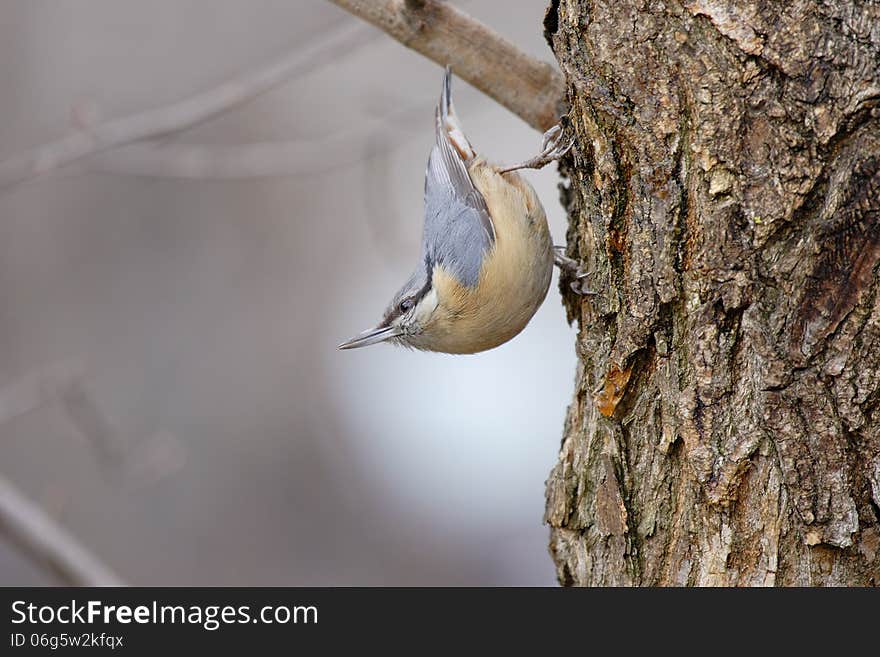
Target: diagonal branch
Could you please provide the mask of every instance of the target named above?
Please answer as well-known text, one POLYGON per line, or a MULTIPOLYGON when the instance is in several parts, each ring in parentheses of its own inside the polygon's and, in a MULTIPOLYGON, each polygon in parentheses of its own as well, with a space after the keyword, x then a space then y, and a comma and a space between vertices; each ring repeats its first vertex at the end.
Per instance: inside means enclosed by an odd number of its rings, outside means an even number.
MULTIPOLYGON (((299 168, 296 144, 256 144, 239 148, 181 147, 168 153, 149 141, 191 128, 272 89, 292 77, 307 72, 342 51, 348 51, 373 38, 370 32, 359 25, 342 28, 258 71, 252 72, 179 102, 94 126, 66 137, 0 161, 0 190, 80 160, 138 142, 146 142, 127 153, 112 153, 97 161, 97 169, 148 175, 218 178, 255 177, 299 168)), ((564 111, 565 85, 563 77, 554 66, 533 58, 483 24, 450 5, 434 0, 331 0, 340 6, 383 30, 398 41, 442 65, 451 65, 456 73, 540 131, 551 127, 564 111)))
POLYGON ((335 53, 347 51, 371 39, 372 34, 358 26, 350 26, 321 37, 318 41, 304 48, 297 49, 282 59, 262 69, 231 80, 215 88, 170 105, 147 111, 99 125, 17 155, 0 162, 0 188, 9 187, 85 157, 133 142, 157 138, 190 128, 265 93, 293 76, 309 70, 333 57, 335 53))
POLYGON ((303 138, 299 140, 259 142, 224 146, 198 144, 164 143, 149 141, 130 144, 89 158, 84 166, 90 171, 115 174, 164 178, 178 178, 200 180, 246 179, 279 176, 290 177, 305 177, 324 174, 362 161, 368 154, 370 141, 380 135, 387 143, 416 134, 434 107, 434 101, 399 109, 379 118, 365 118, 356 129, 345 129, 315 138, 303 138))
POLYGON ((49 567, 62 578, 65 583, 76 586, 124 586, 123 581, 32 501, 19 492, 15 486, 0 476, 0 528, 14 544, 18 546, 26 556, 49 567))
POLYGON ((18 380, 0 387, 0 425, 31 412, 49 403, 60 403, 69 421, 85 438, 93 443, 103 465, 118 467, 123 458, 123 446, 119 437, 84 385, 85 367, 79 360, 69 360, 55 363, 49 366, 33 370, 18 380))
POLYGON ((450 65, 454 73, 491 97, 535 128, 544 131, 550 128, 564 111, 565 83, 562 74, 553 66, 530 56, 485 25, 447 3, 436 0, 330 0, 337 5, 381 29, 403 44, 443 66, 450 65))

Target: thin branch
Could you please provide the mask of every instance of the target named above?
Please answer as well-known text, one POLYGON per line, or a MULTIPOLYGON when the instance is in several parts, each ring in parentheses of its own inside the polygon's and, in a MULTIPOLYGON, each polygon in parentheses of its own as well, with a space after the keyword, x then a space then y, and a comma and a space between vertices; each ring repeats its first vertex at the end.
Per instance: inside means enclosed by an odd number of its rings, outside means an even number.
POLYGON ((89 158, 85 165, 88 170, 103 173, 160 178, 204 180, 246 179, 277 176, 290 177, 307 177, 319 175, 361 162, 372 141, 380 137, 389 145, 416 133, 431 115, 435 104, 431 103, 398 109, 380 118, 365 119, 354 129, 345 129, 316 138, 228 145, 215 145, 155 142, 143 142, 132 144, 89 158))
POLYGON ((37 505, 21 493, 14 485, 0 476, 0 526, 27 557, 48 566, 68 584, 76 586, 124 586, 125 584, 119 577, 50 517, 37 505))
MULTIPOLYGON (((315 173, 304 166, 298 142, 254 144, 241 147, 211 147, 142 143, 193 127, 274 88, 291 77, 308 72, 341 51, 348 51, 371 39, 373 34, 359 26, 347 26, 263 69, 242 76, 180 102, 81 130, 70 136, 0 161, 0 190, 90 156, 98 155, 92 168, 112 172, 168 177, 201 178, 236 178, 315 173), (131 144, 129 148, 107 153, 118 148, 131 144)), ((486 26, 449 5, 432 0, 333 0, 336 4, 379 27, 394 38, 442 65, 451 64, 457 74, 541 131, 552 126, 563 111, 565 87, 561 74, 549 64, 531 57, 486 26)))
POLYGON ((560 72, 548 63, 535 59, 483 24, 447 3, 434 0, 330 0, 337 5, 381 29, 403 44, 441 65, 451 65, 455 73, 520 117, 534 128, 545 131, 555 124, 562 113, 565 96, 565 82, 560 72))
POLYGON ((117 472, 123 464, 125 449, 119 433, 108 418, 101 410, 81 378, 70 382, 69 386, 60 391, 59 400, 66 415, 70 422, 86 440, 90 441, 96 448, 101 463, 107 473, 117 472))
POLYGON ((50 404, 59 403, 69 421, 96 448, 100 463, 108 472, 118 469, 123 460, 124 446, 118 434, 104 415, 84 384, 86 370, 83 363, 75 359, 58 362, 32 371, 13 382, 0 387, 0 425, 50 404))
POLYGON ((109 416, 104 413, 86 384, 86 368, 79 359, 71 359, 33 370, 15 381, 0 387, 0 425, 50 405, 58 406, 74 429, 93 447, 103 474, 131 486, 140 487, 154 483, 180 469, 186 460, 186 451, 182 443, 169 433, 162 431, 145 437, 131 444, 125 440, 109 416))
POLYGON ((265 93, 293 76, 309 70, 333 57, 335 53, 349 50, 371 39, 373 35, 359 26, 348 26, 328 34, 323 34, 312 44, 295 50, 282 59, 262 69, 231 80, 215 88, 170 105, 108 122, 9 158, 0 162, 0 188, 6 188, 88 156, 132 142, 157 138, 190 128, 265 93))
POLYGON ((83 376, 84 370, 82 363, 77 360, 65 360, 32 371, 13 382, 0 386, 0 425, 32 412, 44 405, 54 402, 79 379, 83 376))
POLYGON ((215 145, 145 142, 128 145, 90 158, 85 166, 89 171, 121 175, 171 179, 208 180, 242 180, 271 177, 309 177, 359 162, 363 156, 353 143, 342 143, 334 139, 324 147, 298 141, 262 142, 227 146, 215 145))

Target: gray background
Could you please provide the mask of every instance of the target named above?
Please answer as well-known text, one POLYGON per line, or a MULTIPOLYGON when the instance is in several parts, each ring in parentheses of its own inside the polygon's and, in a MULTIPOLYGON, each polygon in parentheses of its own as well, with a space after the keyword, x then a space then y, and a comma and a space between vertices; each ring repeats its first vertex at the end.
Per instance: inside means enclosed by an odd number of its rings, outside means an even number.
MULTIPOLYGON (((41 405, 0 425, 0 470, 129 582, 144 585, 536 585, 555 583, 542 520, 544 482, 556 456, 575 366, 573 331, 567 326, 554 279, 548 299, 525 331, 510 343, 479 356, 453 357, 382 347, 339 353, 334 345, 373 324, 416 262, 421 228, 421 193, 441 69, 367 26, 368 38, 264 96, 172 139, 178 143, 227 145, 276 140, 296 144, 280 175, 249 180, 171 180, 96 172, 83 165, 0 192, 0 400, 29 380, 72 371, 78 397, 67 403, 48 392, 41 405), (93 406, 101 416, 76 414, 93 406)), ((0 158, 65 135, 79 123, 117 117, 179 100, 358 23, 326 1, 254 0, 0 0, 0 158)), ((455 81, 456 106, 472 142, 494 160, 509 162, 533 155, 541 136, 465 83, 455 81)), ((545 1, 479 0, 458 4, 536 56, 553 60, 540 32, 545 1)), ((0 585, 56 583, 0 540, 0 585)), ((565 219, 557 200, 555 167, 527 174, 545 203, 556 243, 564 243, 565 219)))

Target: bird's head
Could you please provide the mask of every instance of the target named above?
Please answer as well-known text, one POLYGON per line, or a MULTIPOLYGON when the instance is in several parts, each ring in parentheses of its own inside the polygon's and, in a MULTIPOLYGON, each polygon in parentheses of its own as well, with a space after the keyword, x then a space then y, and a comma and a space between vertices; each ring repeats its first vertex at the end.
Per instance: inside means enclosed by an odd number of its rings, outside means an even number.
POLYGON ((389 341, 405 346, 424 349, 429 349, 432 320, 439 303, 438 291, 434 286, 434 268, 430 261, 426 260, 394 296, 378 325, 363 332, 340 345, 338 349, 352 349, 389 341))

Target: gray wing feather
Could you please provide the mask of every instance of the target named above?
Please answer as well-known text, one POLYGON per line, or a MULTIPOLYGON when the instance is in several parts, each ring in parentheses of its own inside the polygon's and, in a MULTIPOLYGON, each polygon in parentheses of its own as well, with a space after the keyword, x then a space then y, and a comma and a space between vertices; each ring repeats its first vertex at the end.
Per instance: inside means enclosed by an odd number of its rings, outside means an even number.
POLYGON ((494 227, 483 196, 475 187, 468 173, 467 167, 459 152, 452 144, 447 134, 446 120, 451 110, 450 72, 447 67, 440 103, 436 115, 436 141, 430 156, 426 173, 425 188, 425 220, 423 240, 424 254, 431 262, 441 264, 467 286, 475 285, 478 279, 483 257, 494 241, 494 227))

